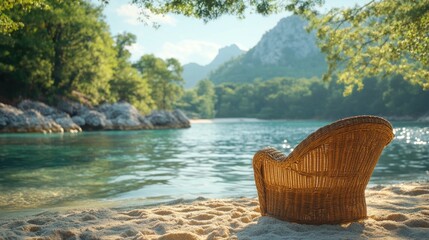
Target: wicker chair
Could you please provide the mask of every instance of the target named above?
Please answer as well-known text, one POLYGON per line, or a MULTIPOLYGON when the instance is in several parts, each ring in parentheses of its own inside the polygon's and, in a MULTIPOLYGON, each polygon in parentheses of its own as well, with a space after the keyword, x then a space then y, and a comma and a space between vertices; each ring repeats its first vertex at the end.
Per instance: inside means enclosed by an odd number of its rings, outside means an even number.
POLYGON ((366 218, 367 214, 365 196, 365 189, 372 173, 384 147, 390 143, 394 136, 391 124, 383 118, 372 116, 357 116, 340 120, 317 130, 304 140, 287 156, 273 148, 269 147, 258 151, 253 158, 253 164, 255 179, 260 205, 261 214, 293 222, 309 224, 329 224, 344 223, 366 218))

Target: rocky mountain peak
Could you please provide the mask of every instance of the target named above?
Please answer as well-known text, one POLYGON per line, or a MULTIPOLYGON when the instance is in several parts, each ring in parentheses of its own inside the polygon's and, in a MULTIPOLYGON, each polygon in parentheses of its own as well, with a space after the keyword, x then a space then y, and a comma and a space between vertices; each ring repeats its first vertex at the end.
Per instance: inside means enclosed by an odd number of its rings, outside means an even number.
POLYGON ((218 50, 218 54, 216 56, 208 65, 202 66, 196 63, 192 63, 186 64, 183 67, 184 70, 182 76, 185 81, 185 88, 191 88, 195 86, 199 80, 206 78, 210 72, 214 70, 226 62, 246 52, 242 50, 235 44, 231 44, 233 45, 226 46, 218 50))
POLYGON ((256 46, 251 49, 241 57, 236 58, 222 65, 210 74, 209 79, 216 83, 228 82, 245 83, 254 81, 255 79, 266 80, 278 77, 308 78, 315 77, 320 77, 326 71, 327 67, 325 56, 320 50, 316 44, 316 37, 314 32, 307 32, 306 27, 309 22, 298 16, 294 15, 281 19, 275 27, 264 34, 256 46))
POLYGON ((249 53, 249 59, 256 61, 264 65, 288 65, 287 60, 299 60, 307 58, 320 53, 320 51, 316 45, 315 33, 308 33, 305 28, 307 26, 308 22, 302 18, 296 15, 294 15, 281 19, 275 27, 263 35, 260 41, 249 53))
POLYGON ((236 44, 231 44, 233 45, 226 46, 218 50, 218 54, 217 55, 209 65, 212 67, 217 67, 226 62, 227 61, 231 60, 231 59, 240 55, 244 53, 246 51, 241 50, 236 44))

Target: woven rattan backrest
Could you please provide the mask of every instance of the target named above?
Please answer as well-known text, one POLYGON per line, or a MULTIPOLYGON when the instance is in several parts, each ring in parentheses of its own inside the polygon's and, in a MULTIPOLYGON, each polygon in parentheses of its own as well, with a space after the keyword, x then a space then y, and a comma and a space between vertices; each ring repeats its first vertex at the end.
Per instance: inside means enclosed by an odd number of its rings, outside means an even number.
POLYGON ((351 131, 368 130, 373 131, 371 130, 379 131, 382 137, 384 137, 387 142, 383 145, 386 146, 393 138, 393 130, 391 125, 388 121, 383 118, 374 116, 369 116, 364 115, 360 116, 356 116, 342 119, 321 128, 311 134, 299 144, 289 156, 292 156, 300 153, 313 145, 318 145, 318 142, 322 141, 326 138, 339 133, 351 131))
MULTIPOLYGON (((276 178, 267 178, 268 182, 277 185, 282 185, 287 181, 294 180, 294 187, 307 188, 313 188, 352 187, 365 188, 381 153, 384 148, 393 138, 393 134, 392 127, 389 122, 382 118, 371 116, 358 116, 350 118, 343 119, 321 128, 310 135, 297 146, 291 154, 283 160, 294 163, 287 166, 293 171, 287 174, 297 173, 295 177, 276 178)), ((271 166, 266 166, 266 171, 270 171, 271 166)), ((279 167, 272 165, 273 169, 279 167)))

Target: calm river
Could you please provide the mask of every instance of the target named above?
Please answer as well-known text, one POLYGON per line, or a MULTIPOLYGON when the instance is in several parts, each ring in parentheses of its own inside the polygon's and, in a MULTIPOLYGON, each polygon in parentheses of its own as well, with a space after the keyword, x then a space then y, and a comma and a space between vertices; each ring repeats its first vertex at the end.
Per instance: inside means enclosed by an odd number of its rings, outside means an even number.
MULTIPOLYGON (((265 146, 273 146, 287 153, 310 133, 329 122, 315 121, 264 121, 235 119, 237 120, 217 120, 213 123, 194 123, 190 129, 129 131, 89 132, 74 134, 0 134, 0 213, 26 209, 31 210, 57 206, 73 206, 85 204, 121 202, 121 204, 148 204, 181 198, 190 199, 201 197, 209 198, 256 197, 251 161, 254 153, 265 146)), ((373 174, 370 184, 385 184, 409 181, 429 181, 429 124, 424 125, 415 123, 394 123, 395 139, 384 151, 373 174)))

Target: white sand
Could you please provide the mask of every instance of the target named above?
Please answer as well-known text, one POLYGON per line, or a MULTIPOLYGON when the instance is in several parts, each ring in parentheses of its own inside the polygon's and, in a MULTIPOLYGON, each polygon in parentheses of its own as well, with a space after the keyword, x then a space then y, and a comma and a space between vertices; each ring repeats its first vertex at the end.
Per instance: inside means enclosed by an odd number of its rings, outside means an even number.
POLYGON ((147 207, 140 207, 132 209, 121 208, 117 209, 110 208, 81 209, 56 212, 45 212, 35 215, 0 220, 0 239, 173 239, 181 240, 194 239, 305 239, 364 239, 368 238, 387 239, 429 239, 429 183, 416 183, 374 187, 366 191, 369 219, 348 224, 312 226, 286 222, 269 217, 260 217, 257 199, 197 200, 190 202, 180 201, 173 203, 147 207))

